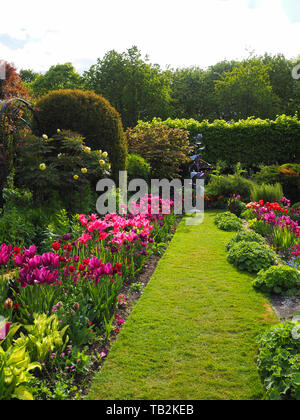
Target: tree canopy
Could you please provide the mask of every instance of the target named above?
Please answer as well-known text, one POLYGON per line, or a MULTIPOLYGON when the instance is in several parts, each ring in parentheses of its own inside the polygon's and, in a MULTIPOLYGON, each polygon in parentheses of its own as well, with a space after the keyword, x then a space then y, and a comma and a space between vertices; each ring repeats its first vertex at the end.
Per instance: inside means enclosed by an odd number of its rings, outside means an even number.
POLYGON ((77 89, 92 90, 104 96, 119 112, 125 127, 134 127, 138 120, 151 121, 153 117, 168 118, 193 118, 200 121, 217 119, 236 120, 253 116, 260 118, 273 118, 278 114, 294 115, 300 111, 300 81, 294 80, 291 74, 293 68, 297 63, 297 59, 289 60, 281 54, 257 56, 252 52, 247 59, 240 61, 221 61, 205 69, 197 66, 163 70, 158 64, 151 63, 148 56, 143 57, 138 48, 134 46, 121 53, 114 50, 109 51, 86 71, 81 75, 77 73, 71 63, 60 64, 53 66, 43 75, 30 70, 22 70, 21 74, 25 86, 30 88, 31 95, 39 97, 52 90, 63 89, 77 89))

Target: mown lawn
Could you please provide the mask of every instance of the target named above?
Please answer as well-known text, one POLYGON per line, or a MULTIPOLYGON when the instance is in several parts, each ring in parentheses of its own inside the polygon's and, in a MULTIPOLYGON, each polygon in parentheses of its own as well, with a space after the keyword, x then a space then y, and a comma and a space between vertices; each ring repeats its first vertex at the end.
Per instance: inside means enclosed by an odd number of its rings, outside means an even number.
POLYGON ((218 230, 213 223, 215 212, 206 212, 204 223, 198 226, 187 226, 183 219, 167 251, 160 261, 152 278, 114 344, 100 372, 96 374, 87 398, 107 400, 121 399, 130 400, 159 400, 260 399, 263 394, 263 389, 256 367, 255 360, 257 352, 256 338, 260 331, 277 320, 266 298, 254 290, 251 285, 252 276, 238 271, 226 261, 225 245, 234 234, 218 230))

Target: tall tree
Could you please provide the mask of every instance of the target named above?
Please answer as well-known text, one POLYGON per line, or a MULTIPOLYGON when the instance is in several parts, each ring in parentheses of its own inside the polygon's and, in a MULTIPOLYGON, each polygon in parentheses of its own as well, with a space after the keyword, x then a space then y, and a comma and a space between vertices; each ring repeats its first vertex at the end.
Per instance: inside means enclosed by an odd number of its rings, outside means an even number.
POLYGON ((20 71, 20 75, 23 82, 26 83, 30 83, 32 82, 38 77, 39 73, 35 72, 31 69, 21 69, 20 71))
POLYGON ((7 99, 15 97, 19 97, 28 98, 29 94, 28 90, 24 86, 21 77, 13 65, 6 62, 5 65, 5 79, 0 81, 0 100, 7 99))
POLYGON ((256 59, 245 65, 241 64, 230 72, 225 74, 222 80, 215 81, 215 92, 221 112, 220 118, 231 120, 244 119, 253 116, 263 118, 274 118, 280 109, 280 101, 278 96, 273 92, 267 67, 260 60, 256 59))
POLYGON ((65 63, 52 66, 50 68, 45 74, 38 74, 33 81, 29 84, 31 91, 33 95, 38 97, 43 95, 53 90, 66 89, 79 89, 83 88, 83 80, 80 74, 76 72, 74 66, 70 63, 65 63))
POLYGON ((134 127, 139 119, 149 120, 155 117, 160 117, 165 118, 169 116, 171 111, 171 75, 170 71, 162 71, 159 65, 149 63, 148 57, 143 58, 137 47, 133 46, 123 53, 119 53, 114 50, 108 52, 103 59, 98 59, 96 64, 92 66, 88 71, 84 73, 86 88, 91 89, 105 97, 120 113, 125 127, 134 127))

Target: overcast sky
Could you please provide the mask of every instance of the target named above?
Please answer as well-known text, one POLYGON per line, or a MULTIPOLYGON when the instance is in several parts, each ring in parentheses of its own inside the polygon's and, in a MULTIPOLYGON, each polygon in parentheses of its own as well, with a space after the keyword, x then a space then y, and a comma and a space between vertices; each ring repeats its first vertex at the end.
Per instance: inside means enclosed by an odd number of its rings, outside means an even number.
POLYGON ((254 50, 257 54, 270 53, 282 53, 287 57, 297 57, 300 53, 300 0, 134 0, 53 0, 49 1, 27 0, 16 0, 2 3, 0 9, 0 58, 13 63, 18 68, 30 68, 36 71, 44 72, 51 66, 59 63, 72 62, 78 71, 86 70, 108 51, 114 49, 121 52, 136 44, 144 55, 149 54, 150 62, 160 64, 164 69, 167 64, 174 68, 196 65, 204 68, 224 59, 240 59, 248 56, 247 51, 254 50))

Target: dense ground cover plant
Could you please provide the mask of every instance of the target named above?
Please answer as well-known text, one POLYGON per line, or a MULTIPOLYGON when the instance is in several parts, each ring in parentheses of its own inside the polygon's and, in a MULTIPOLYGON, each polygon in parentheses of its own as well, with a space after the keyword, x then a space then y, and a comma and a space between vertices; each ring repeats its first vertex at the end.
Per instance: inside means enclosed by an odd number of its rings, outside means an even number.
POLYGON ((299 377, 300 365, 299 357, 300 349, 300 344, 299 333, 300 323, 288 322, 277 325, 266 332, 259 338, 259 355, 257 361, 259 372, 264 383, 267 394, 267 398, 271 400, 300 400, 300 375, 299 377))
POLYGON ((252 272, 256 273, 262 269, 266 269, 275 263, 276 257, 275 253, 265 245, 256 242, 240 241, 231 247, 228 253, 228 261, 234 265, 240 270, 243 271, 252 272))
POLYGON ((223 212, 225 213, 218 214, 215 218, 215 223, 219 229, 226 231, 238 231, 242 230, 243 226, 241 219, 240 219, 234 214, 230 212, 223 212))
POLYGON ((265 244, 265 239, 260 235, 256 233, 249 230, 250 231, 241 231, 236 233, 226 245, 226 249, 228 252, 231 248, 233 246, 237 243, 242 242, 240 241, 251 242, 256 242, 260 244, 265 244))
POLYGON ((258 289, 262 290, 264 292, 286 295, 294 295, 300 288, 300 273, 295 269, 286 265, 280 265, 278 266, 272 266, 266 270, 262 270, 258 273, 256 278, 253 282, 253 286, 258 289))

